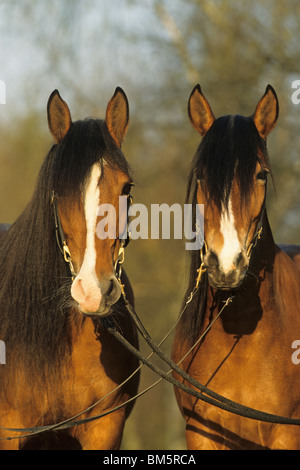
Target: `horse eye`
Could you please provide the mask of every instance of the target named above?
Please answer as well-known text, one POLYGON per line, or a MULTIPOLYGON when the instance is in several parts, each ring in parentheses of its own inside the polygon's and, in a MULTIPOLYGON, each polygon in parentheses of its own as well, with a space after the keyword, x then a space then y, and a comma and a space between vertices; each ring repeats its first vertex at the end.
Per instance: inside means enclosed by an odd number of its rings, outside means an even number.
POLYGON ((129 182, 131 183, 126 183, 124 186, 122 191, 122 195, 129 196, 131 191, 131 189, 133 185, 133 183, 129 182))
POLYGON ((269 171, 267 170, 263 170, 261 171, 256 175, 256 179, 261 181, 265 181, 264 182, 268 179, 267 178, 269 171))

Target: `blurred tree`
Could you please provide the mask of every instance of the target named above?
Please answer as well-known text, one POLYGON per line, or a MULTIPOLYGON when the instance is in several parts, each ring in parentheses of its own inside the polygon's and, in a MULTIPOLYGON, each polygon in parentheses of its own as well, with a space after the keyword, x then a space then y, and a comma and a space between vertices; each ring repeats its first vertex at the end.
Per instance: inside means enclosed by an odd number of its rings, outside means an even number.
MULTIPOLYGON (((278 93, 280 104, 280 120, 268 140, 278 196, 269 190, 268 210, 276 240, 299 243, 300 222, 299 218, 300 160, 298 154, 300 135, 298 128, 300 107, 291 103, 291 80, 300 77, 299 63, 300 5, 296 0, 273 1, 269 0, 232 2, 228 0, 115 0, 108 2, 96 0, 54 0, 50 3, 33 0, 2 0, 0 7, 0 59, 3 66, 0 78, 7 82, 7 105, 0 105, 1 138, 0 161, 0 221, 13 221, 29 199, 39 167, 51 143, 46 121, 46 102, 52 90, 57 87, 70 106, 74 120, 89 115, 104 117, 106 104, 116 86, 121 85, 128 95, 131 113, 130 126, 123 150, 133 167, 136 183, 133 200, 146 204, 149 209, 152 203, 183 203, 189 166, 200 139, 189 123, 186 110, 189 95, 196 82, 200 83, 216 116, 231 113, 251 115, 268 82, 272 84, 278 93)), ((126 267, 135 291, 137 311, 155 340, 159 341, 175 322, 186 285, 186 260, 183 240, 138 240, 130 244, 126 252, 126 267)), ((138 400, 125 429, 123 447, 129 449, 184 449, 184 424, 177 408, 171 385, 162 383, 138 400)), ((155 380, 154 375, 143 368, 141 388, 155 380)), ((170 340, 164 350, 170 351, 170 340)), ((142 350, 149 351, 141 341, 142 350)))
POLYGON ((269 199, 269 212, 274 232, 278 239, 296 243, 299 236, 300 224, 297 214, 299 213, 300 165, 298 154, 300 144, 298 127, 300 108, 291 104, 291 87, 292 77, 300 74, 299 65, 299 24, 300 4, 293 0, 286 0, 276 3, 266 0, 259 2, 245 0, 235 3, 228 0, 190 0, 186 2, 155 1, 155 9, 160 20, 168 32, 170 41, 181 62, 182 72, 188 82, 199 81, 216 115, 232 113, 251 115, 268 82, 272 84, 278 93, 280 104, 280 118, 276 129, 269 138, 269 146, 277 190, 277 199, 272 195, 269 199))

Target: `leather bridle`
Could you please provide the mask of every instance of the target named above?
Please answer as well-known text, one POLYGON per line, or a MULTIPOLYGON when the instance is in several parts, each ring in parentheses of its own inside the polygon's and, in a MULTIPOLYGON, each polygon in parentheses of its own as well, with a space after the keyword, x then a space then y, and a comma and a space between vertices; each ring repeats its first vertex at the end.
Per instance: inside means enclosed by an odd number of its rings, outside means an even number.
MULTIPOLYGON (((76 275, 75 269, 73 263, 71 254, 64 231, 62 225, 59 214, 57 202, 57 197, 54 191, 52 191, 51 204, 53 209, 56 239, 58 247, 63 256, 65 261, 68 265, 71 273, 72 281, 75 279, 76 275)), ((126 225, 127 223, 126 238, 119 238, 120 242, 117 259, 114 264, 114 269, 118 279, 121 275, 120 271, 120 267, 124 261, 124 251, 130 241, 130 234, 128 230, 128 226, 127 222, 129 209, 132 203, 132 196, 129 194, 127 198, 127 216, 126 225)))
POLYGON ((69 266, 69 267, 73 281, 75 279, 76 275, 69 247, 68 246, 64 231, 63 230, 58 210, 57 203, 57 197, 54 191, 52 191, 51 204, 52 204, 54 217, 56 239, 58 247, 63 256, 65 261, 69 266))

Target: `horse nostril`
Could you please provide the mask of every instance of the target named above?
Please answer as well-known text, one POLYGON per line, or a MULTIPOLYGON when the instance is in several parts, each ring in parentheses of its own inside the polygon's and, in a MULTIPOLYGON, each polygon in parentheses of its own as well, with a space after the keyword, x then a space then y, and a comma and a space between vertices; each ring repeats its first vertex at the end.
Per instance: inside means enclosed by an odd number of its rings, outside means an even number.
POLYGON ((121 289, 119 283, 115 277, 113 276, 112 278, 108 279, 103 283, 102 284, 102 292, 106 292, 102 295, 104 295, 105 301, 107 305, 112 305, 117 302, 121 294, 121 289))
POLYGON ((215 270, 217 269, 219 265, 219 261, 217 256, 213 251, 209 251, 205 257, 204 261, 205 265, 208 270, 215 270))
POLYGON ((109 286, 106 294, 108 298, 112 293, 114 288, 114 284, 113 280, 110 280, 109 286))
POLYGON ((240 252, 236 259, 235 263, 234 263, 236 267, 237 268, 241 270, 247 267, 247 259, 246 255, 242 252, 240 252))

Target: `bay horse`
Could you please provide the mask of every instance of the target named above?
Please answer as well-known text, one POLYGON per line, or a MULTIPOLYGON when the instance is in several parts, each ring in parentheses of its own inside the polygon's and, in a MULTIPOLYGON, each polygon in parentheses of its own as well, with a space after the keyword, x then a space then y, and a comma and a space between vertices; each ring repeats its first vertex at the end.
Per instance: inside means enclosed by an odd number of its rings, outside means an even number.
MULTIPOLYGON (((3 224, 0 242, 0 337, 6 347, 6 364, 0 366, 0 449, 81 449, 85 450, 116 449, 120 447, 125 421, 132 408, 132 403, 96 420, 61 431, 46 432, 35 437, 6 440, 9 436, 23 436, 2 428, 30 428, 54 424, 82 412, 102 398, 101 403, 80 417, 89 418, 107 411, 135 396, 139 380, 138 374, 121 386, 123 382, 138 366, 137 360, 105 330, 104 317, 109 315, 110 320, 132 344, 138 347, 137 332, 126 310, 120 284, 114 269, 121 243, 119 238, 99 238, 96 233, 99 205, 108 203, 114 206, 118 214, 119 196, 124 195, 128 198, 133 183, 130 168, 120 147, 127 130, 129 118, 128 100, 123 90, 118 87, 107 106, 105 119, 86 119, 73 122, 69 108, 56 89, 51 95, 47 107, 48 123, 54 142, 42 165, 31 201, 9 230, 3 224)), ((130 282, 123 270, 122 283, 130 303, 134 301, 130 282)))
MULTIPOLYGON (((233 401, 261 411, 292 418, 300 418, 300 369, 292 360, 292 343, 300 337, 300 246, 279 246, 275 244, 268 220, 266 205, 267 178, 272 173, 265 140, 277 122, 279 109, 278 100, 274 89, 268 85, 252 116, 229 115, 215 118, 210 106, 198 84, 191 93, 188 104, 188 112, 192 124, 202 138, 191 165, 187 188, 187 202, 204 204, 204 244, 201 250, 191 252, 189 285, 183 303, 186 307, 177 327, 172 348, 172 359, 177 363, 187 354, 180 366, 191 376, 217 393, 233 401), (198 338, 202 338, 190 353, 191 348, 198 338), (200 283, 195 291, 196 277, 200 283), (194 288, 195 296, 189 297, 194 288), (203 334, 214 320, 214 324, 203 334)), ((300 430, 298 426, 268 423, 236 415, 213 406, 175 388, 178 405, 186 422, 186 440, 188 449, 228 450, 255 449, 300 449, 300 430)))

